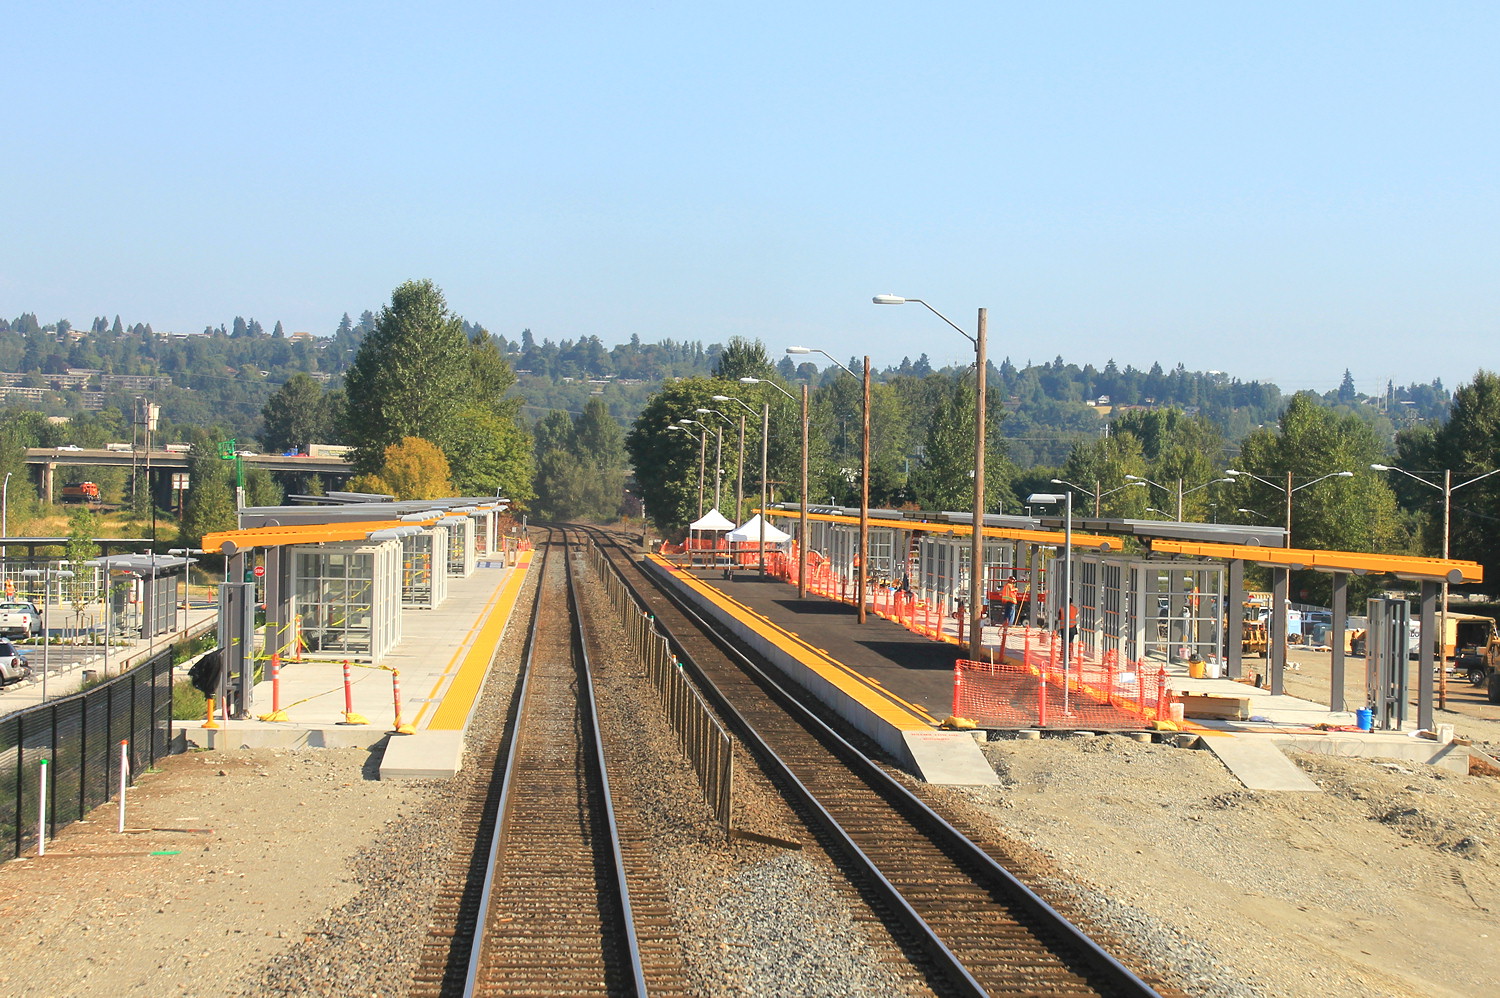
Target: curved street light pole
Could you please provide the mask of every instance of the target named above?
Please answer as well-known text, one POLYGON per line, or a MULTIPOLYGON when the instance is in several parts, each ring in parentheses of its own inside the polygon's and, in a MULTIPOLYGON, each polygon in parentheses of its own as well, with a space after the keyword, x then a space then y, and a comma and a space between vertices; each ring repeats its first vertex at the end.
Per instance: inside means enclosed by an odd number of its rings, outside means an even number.
POLYGON ((976 398, 974 458, 974 496, 971 546, 970 601, 970 656, 977 660, 980 656, 982 642, 983 535, 985 503, 986 395, 987 361, 986 349, 987 327, 987 308, 978 308, 976 334, 971 336, 923 299, 892 295, 877 295, 871 300, 878 305, 920 304, 971 342, 975 349, 976 398))
MULTIPOLYGON (((715 414, 725 421, 732 429, 735 425, 734 421, 718 410, 705 408, 698 408, 694 411, 699 414, 715 414)), ((738 462, 741 470, 743 466, 743 426, 741 426, 740 442, 738 462)), ((736 521, 739 517, 741 496, 737 491, 736 521)), ((722 436, 719 441, 720 452, 722 449, 722 436)), ((718 496, 718 486, 716 482, 716 500, 718 496)), ((739 480, 742 484, 742 470, 739 480)), ((716 466, 716 476, 718 471, 716 466)))
MULTIPOLYGON (((1050 483, 1055 484, 1061 484, 1086 495, 1093 499, 1095 503, 1095 518, 1101 518, 1101 502, 1103 498, 1130 487, 1148 484, 1143 480, 1126 482, 1126 484, 1109 490, 1092 492, 1068 481, 1054 478, 1050 483)), ((1130 479, 1135 476, 1125 476, 1130 479)))
POLYGON ((685 433, 692 439, 696 439, 700 444, 700 464, 698 474, 698 511, 696 519, 701 519, 703 515, 705 462, 706 454, 706 434, 702 435, 697 434, 683 426, 675 423, 668 427, 668 431, 675 430, 685 433))

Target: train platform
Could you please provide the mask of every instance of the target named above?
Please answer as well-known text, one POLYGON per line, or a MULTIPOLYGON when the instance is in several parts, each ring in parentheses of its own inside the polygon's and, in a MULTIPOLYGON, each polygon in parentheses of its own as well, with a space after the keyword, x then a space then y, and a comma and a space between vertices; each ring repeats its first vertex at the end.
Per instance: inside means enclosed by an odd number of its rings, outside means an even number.
MULTIPOLYGON (((719 598, 699 602, 737 630, 778 632, 810 654, 826 657, 849 685, 873 701, 900 706, 912 720, 934 731, 953 713, 955 661, 962 657, 956 620, 936 618, 902 622, 877 614, 888 607, 872 592, 864 625, 858 623, 854 605, 810 593, 799 599, 794 584, 741 567, 728 578, 721 568, 691 568, 656 558, 663 572, 691 590, 712 590, 719 598)), ((1185 716, 1173 722, 1180 741, 1209 749, 1251 790, 1316 792, 1317 788, 1285 755, 1283 749, 1406 760, 1468 773, 1468 755, 1464 747, 1405 731, 1359 731, 1353 711, 1335 712, 1324 704, 1269 692, 1235 680, 1190 677, 1187 663, 1148 660, 1146 666, 1185 708, 1185 716)), ((981 659, 1018 662, 1051 637, 1036 629, 984 627, 981 659)), ((1014 731, 1039 731, 1035 725, 1014 725, 1014 731)), ((1088 729, 1086 723, 1058 729, 1088 729)), ((836 701, 851 695, 835 692, 836 701)))
POLYGON ((441 778, 454 775, 462 765, 465 734, 497 647, 513 614, 531 563, 532 551, 523 551, 512 567, 499 560, 480 562, 471 577, 449 579, 447 600, 436 609, 403 611, 401 641, 377 664, 350 662, 349 704, 345 693, 343 660, 305 658, 281 663, 279 698, 275 694, 269 668, 253 689, 252 720, 216 720, 217 728, 204 727, 202 722, 183 722, 187 742, 205 748, 232 747, 374 747, 388 739, 381 764, 381 778, 441 778), (402 710, 398 729, 393 692, 399 679, 402 710))

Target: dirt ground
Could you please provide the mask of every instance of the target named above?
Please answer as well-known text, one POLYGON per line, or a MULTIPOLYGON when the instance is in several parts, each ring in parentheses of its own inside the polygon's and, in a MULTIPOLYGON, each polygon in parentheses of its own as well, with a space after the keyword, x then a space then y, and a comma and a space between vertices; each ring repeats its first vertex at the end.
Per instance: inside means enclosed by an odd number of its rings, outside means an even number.
POLYGON ((45 857, 16 859, 0 867, 0 921, 9 926, 6 961, 0 964, 0 994, 46 998, 67 995, 234 995, 253 972, 316 927, 319 917, 354 894, 349 857, 376 839, 381 828, 431 792, 427 783, 378 781, 378 759, 363 749, 309 751, 233 750, 171 756, 127 794, 127 833, 118 834, 118 804, 107 804, 51 841, 45 857))

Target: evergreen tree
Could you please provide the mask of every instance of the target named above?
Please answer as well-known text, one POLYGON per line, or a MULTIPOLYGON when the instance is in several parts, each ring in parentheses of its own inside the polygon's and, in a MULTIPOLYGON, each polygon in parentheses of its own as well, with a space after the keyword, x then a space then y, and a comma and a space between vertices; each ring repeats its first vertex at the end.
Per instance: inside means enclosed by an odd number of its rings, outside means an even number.
POLYGON ((356 473, 375 472, 382 463, 385 449, 407 437, 421 437, 443 448, 459 434, 458 417, 473 389, 469 344, 458 317, 450 314, 440 289, 431 280, 417 280, 400 285, 362 343, 345 381, 350 403, 346 411, 347 438, 356 442, 351 461, 356 473))
POLYGON ((281 321, 277 320, 273 330, 273 337, 277 339, 284 339, 286 335, 281 321))
POLYGON ((294 449, 305 454, 309 443, 324 442, 329 435, 324 421, 328 414, 322 387, 309 375, 299 372, 286 381, 271 397, 263 408, 264 429, 261 435, 261 441, 267 451, 278 452, 294 449))
POLYGON ((771 378, 775 370, 767 356, 764 343, 735 335, 721 354, 713 373, 717 377, 734 382, 744 377, 771 378))

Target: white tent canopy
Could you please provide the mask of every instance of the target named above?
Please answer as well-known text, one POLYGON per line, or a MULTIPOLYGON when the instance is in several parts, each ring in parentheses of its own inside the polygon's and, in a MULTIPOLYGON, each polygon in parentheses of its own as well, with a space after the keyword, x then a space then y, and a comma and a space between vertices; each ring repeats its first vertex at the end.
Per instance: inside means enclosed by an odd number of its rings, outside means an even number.
MULTIPOLYGON (((728 534, 726 539, 731 542, 745 542, 758 543, 761 539, 761 531, 762 527, 760 514, 757 514, 741 526, 734 529, 728 534)), ((769 544, 779 544, 790 540, 792 536, 766 521, 764 525, 764 541, 769 544)))
POLYGON ((708 531, 713 532, 734 530, 734 523, 726 518, 715 508, 696 521, 689 525, 689 531, 708 531))

